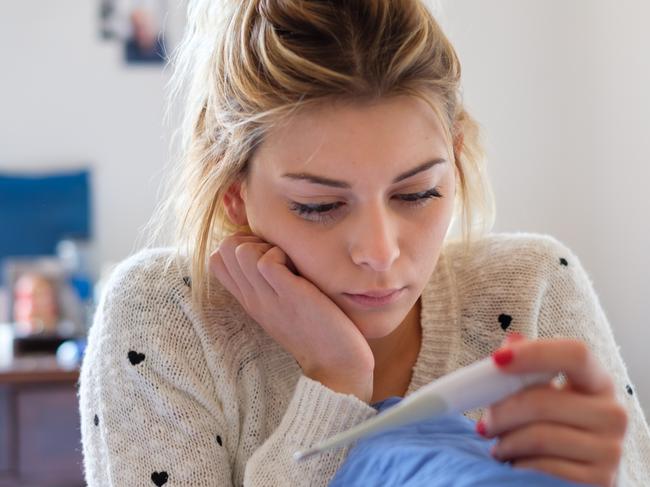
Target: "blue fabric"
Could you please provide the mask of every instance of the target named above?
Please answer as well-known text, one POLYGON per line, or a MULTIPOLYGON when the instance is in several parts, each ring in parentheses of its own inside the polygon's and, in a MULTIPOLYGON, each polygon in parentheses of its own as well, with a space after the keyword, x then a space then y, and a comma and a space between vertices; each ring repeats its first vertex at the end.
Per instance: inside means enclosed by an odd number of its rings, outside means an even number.
MULTIPOLYGON (((345 461, 330 483, 330 487, 370 486, 433 487, 489 487, 519 486, 536 487, 586 487, 584 483, 573 483, 539 471, 516 469, 509 464, 497 461, 489 453, 490 448, 498 439, 485 439, 475 432, 475 422, 459 413, 391 429, 357 441, 350 450, 345 461)), ((398 403, 402 398, 395 396, 371 405, 380 412, 398 403)))
POLYGON ((89 171, 84 170, 41 174, 0 173, 0 263, 4 257, 19 256, 54 255, 58 241, 66 237, 81 239, 89 239, 91 231, 90 226, 91 220, 89 171))

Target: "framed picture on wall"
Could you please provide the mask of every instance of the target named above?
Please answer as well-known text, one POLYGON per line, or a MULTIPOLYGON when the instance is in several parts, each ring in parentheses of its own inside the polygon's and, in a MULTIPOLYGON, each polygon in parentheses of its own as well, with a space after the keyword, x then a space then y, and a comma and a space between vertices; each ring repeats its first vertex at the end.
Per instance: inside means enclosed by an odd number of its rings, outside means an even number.
POLYGON ((130 64, 148 63, 163 64, 167 61, 167 49, 165 37, 165 22, 167 10, 167 0, 99 0, 100 37, 105 40, 112 40, 121 44, 125 61, 130 64))

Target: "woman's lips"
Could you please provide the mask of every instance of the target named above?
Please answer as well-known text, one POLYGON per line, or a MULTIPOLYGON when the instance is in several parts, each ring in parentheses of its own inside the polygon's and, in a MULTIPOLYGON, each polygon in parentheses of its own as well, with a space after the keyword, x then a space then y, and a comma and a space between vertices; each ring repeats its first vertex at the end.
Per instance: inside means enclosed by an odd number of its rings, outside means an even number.
POLYGON ((373 293, 376 294, 385 294, 382 296, 371 296, 363 294, 356 294, 342 293, 346 298, 358 305, 365 308, 372 308, 386 306, 395 302, 402 296, 405 288, 401 288, 393 291, 388 294, 382 293, 373 293))

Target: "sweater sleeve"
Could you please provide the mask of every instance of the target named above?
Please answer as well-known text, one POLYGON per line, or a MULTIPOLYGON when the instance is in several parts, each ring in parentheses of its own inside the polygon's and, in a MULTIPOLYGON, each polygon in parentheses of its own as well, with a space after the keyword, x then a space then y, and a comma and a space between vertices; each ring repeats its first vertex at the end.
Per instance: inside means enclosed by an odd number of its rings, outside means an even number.
MULTIPOLYGON (((280 414, 279 425, 261 445, 254 445, 249 458, 242 446, 258 433, 234 422, 240 417, 256 415, 255 410, 242 410, 246 405, 233 405, 239 395, 232 387, 241 385, 227 369, 228 361, 220 360, 218 344, 209 344, 217 349, 204 350, 205 344, 192 324, 187 295, 189 291, 183 281, 162 273, 156 259, 136 257, 118 266, 105 287, 90 332, 80 375, 79 396, 85 479, 89 487, 140 485, 210 487, 235 485, 249 487, 284 485, 307 486, 327 485, 344 460, 349 447, 333 450, 298 463, 291 457, 296 450, 307 448, 376 414, 376 410, 353 395, 340 394, 305 376, 300 376, 286 411, 280 414)), ((252 401, 264 401, 257 389, 248 391, 252 401)))
POLYGON ((327 451, 298 463, 292 457, 295 451, 309 448, 377 414, 376 410, 355 396, 336 392, 301 374, 291 401, 278 427, 262 445, 253 453, 246 466, 244 487, 281 485, 302 486, 327 486, 346 457, 351 445, 327 451))
POLYGON ((161 485, 210 487, 231 485, 232 459, 229 450, 229 436, 218 394, 215 390, 198 337, 179 304, 183 281, 177 286, 160 275, 159 266, 147 259, 136 260, 132 259, 118 266, 105 286, 88 338, 88 344, 81 368, 79 383, 79 399, 85 479, 88 487, 147 486, 161 485))
POLYGON ((622 459, 617 480, 617 487, 638 487, 650 485, 650 431, 641 406, 633 391, 633 386, 623 359, 615 340, 612 329, 605 314, 590 278, 576 255, 567 246, 552 238, 549 255, 551 274, 547 288, 542 300, 538 323, 539 335, 543 337, 570 337, 579 339, 586 343, 612 377, 616 388, 616 394, 619 401, 628 410, 628 426, 624 442, 622 459))

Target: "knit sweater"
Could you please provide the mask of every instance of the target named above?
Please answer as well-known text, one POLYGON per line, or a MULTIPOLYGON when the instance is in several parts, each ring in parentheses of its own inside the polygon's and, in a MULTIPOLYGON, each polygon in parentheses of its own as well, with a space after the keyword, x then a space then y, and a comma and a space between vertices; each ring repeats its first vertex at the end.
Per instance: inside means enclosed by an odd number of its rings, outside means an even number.
MULTIPOLYGON (((353 395, 338 393, 303 375, 299 363, 264 331, 215 278, 206 309, 198 310, 191 303, 187 259, 170 263, 173 248, 145 249, 118 265, 105 285, 91 329, 79 379, 80 414, 85 477, 89 487, 142 485, 211 487, 220 486, 326 486, 345 459, 351 445, 297 462, 292 459, 294 451, 308 448, 377 414, 373 407, 353 395)), ((650 486, 650 432, 611 329, 588 274, 572 251, 552 236, 528 233, 492 233, 480 239, 467 259, 460 259, 461 243, 453 241, 444 246, 436 266, 421 295, 422 343, 406 396, 439 377, 490 355, 501 344, 506 332, 517 331, 529 337, 570 337, 584 340, 614 380, 618 400, 627 408, 629 420, 617 486, 650 486)), ((478 420, 484 409, 465 412, 470 419, 478 420)))

